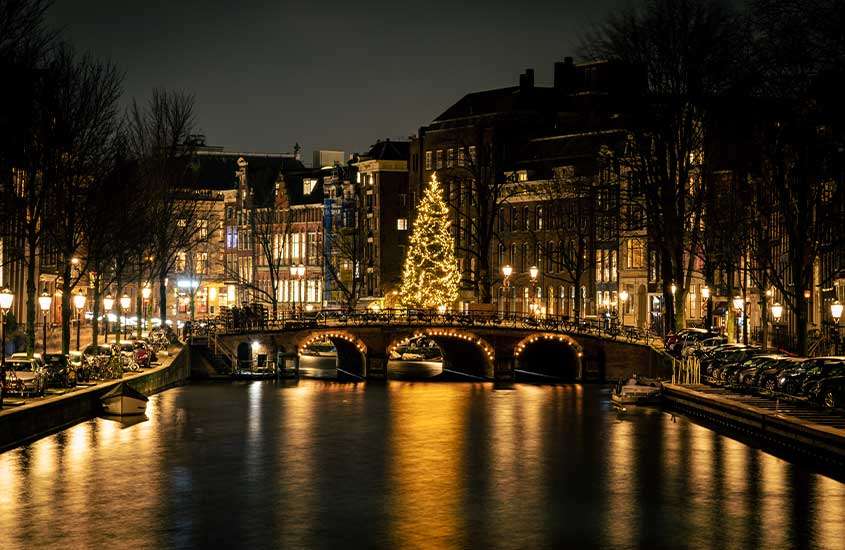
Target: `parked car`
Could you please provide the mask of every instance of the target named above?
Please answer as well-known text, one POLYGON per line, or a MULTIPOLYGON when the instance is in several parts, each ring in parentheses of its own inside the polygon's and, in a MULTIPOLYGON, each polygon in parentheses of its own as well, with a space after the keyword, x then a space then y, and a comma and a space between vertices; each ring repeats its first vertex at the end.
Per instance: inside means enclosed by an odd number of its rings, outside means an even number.
POLYGON ((48 386, 54 387, 65 388, 76 386, 77 375, 75 367, 72 365, 68 357, 63 354, 47 354, 44 358, 46 368, 47 382, 48 386))
POLYGON ((701 362, 702 372, 707 376, 718 379, 721 369, 730 364, 743 361, 749 357, 752 350, 755 351, 758 349, 740 344, 728 344, 715 349, 706 357, 701 362))
POLYGON ((824 377, 845 375, 845 357, 820 357, 807 359, 795 368, 782 372, 778 379, 778 389, 784 393, 803 397, 807 382, 814 382, 824 377))
POLYGON ((75 381, 77 384, 81 382, 90 382, 92 375, 90 368, 83 359, 82 352, 74 350, 69 352, 68 357, 68 363, 75 373, 75 381))
POLYGON ((122 374, 121 364, 119 353, 112 344, 98 344, 85 347, 82 353, 83 359, 91 370, 91 377, 99 379, 120 378, 122 374))
POLYGON ((124 372, 128 371, 133 372, 139 370, 140 367, 136 360, 135 346, 132 341, 127 341, 125 340, 115 345, 117 351, 120 358, 121 365, 124 372))
POLYGON ((685 346, 682 350, 680 355, 685 356, 691 355, 700 358, 704 356, 708 352, 727 343, 727 337, 719 335, 721 336, 715 336, 694 342, 685 346))
POLYGON ((153 359, 150 350, 145 341, 138 339, 128 341, 133 347, 135 362, 141 367, 146 368, 150 368, 153 359))
MULTIPOLYGON (((31 357, 37 364, 40 368, 44 368, 45 364, 43 359, 41 353, 37 352, 34 352, 31 357)), ((26 359, 30 356, 25 352, 16 352, 9 357, 12 359, 26 359)))
POLYGON ((845 375, 824 378, 815 381, 807 391, 807 397, 811 400, 826 407, 835 408, 840 408, 845 407, 845 375))
POLYGON ((734 373, 732 382, 745 387, 753 386, 756 373, 760 370, 772 365, 785 356, 774 354, 755 356, 744 361, 734 373))
POLYGON ((665 349, 671 354, 679 356, 683 348, 696 342, 717 336, 713 333, 706 329, 696 328, 687 328, 679 331, 675 334, 671 334, 666 338, 665 349))
POLYGON ((786 357, 776 361, 772 365, 760 369, 755 375, 754 386, 771 391, 776 391, 778 388, 778 380, 780 373, 793 368, 801 364, 804 359, 795 357, 786 357))
POLYGON ((12 394, 25 395, 44 395, 47 385, 47 378, 45 370, 38 361, 33 358, 21 357, 13 357, 6 360, 6 374, 5 385, 6 391, 12 394))

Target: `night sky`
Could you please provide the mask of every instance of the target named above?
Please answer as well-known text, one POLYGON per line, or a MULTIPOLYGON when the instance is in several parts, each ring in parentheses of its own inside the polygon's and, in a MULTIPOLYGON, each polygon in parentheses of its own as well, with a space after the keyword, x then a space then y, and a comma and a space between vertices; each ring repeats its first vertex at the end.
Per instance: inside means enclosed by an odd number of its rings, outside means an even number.
POLYGON ((460 0, 448 2, 312 2, 207 1, 129 2, 109 0, 57 0, 49 14, 50 23, 79 49, 113 61, 125 72, 125 102, 146 98, 153 87, 188 90, 196 94, 198 130, 206 135, 208 143, 244 151, 287 152, 299 141, 306 160, 314 148, 361 151, 378 138, 407 138, 468 92, 513 85, 524 68, 534 67, 538 85, 551 85, 553 62, 575 53, 579 34, 611 10, 626 4, 628 0, 607 0, 478 2, 483 7, 469 6, 460 0))

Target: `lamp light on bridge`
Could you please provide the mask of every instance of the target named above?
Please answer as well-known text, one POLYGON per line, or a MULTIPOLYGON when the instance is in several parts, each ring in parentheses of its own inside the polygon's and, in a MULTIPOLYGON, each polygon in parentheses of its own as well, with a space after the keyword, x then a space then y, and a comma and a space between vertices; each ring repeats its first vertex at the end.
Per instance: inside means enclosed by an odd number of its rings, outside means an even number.
POLYGON ((776 322, 779 322, 782 316, 783 312, 783 306, 779 303, 775 303, 771 308, 772 314, 776 322))
POLYGON ((539 272, 539 270, 537 266, 531 266, 529 270, 529 273, 532 280, 533 281, 537 279, 539 272))
POLYGON ((734 297, 732 302, 734 307, 737 311, 742 311, 744 307, 744 300, 742 296, 738 295, 734 297))
POLYGON ((834 320, 834 322, 838 324, 841 317, 843 313, 843 305, 837 300, 830 305, 831 314, 834 320))
POLYGON ((711 293, 709 286, 705 285, 701 290, 702 298, 707 301, 710 297, 710 291, 711 293))

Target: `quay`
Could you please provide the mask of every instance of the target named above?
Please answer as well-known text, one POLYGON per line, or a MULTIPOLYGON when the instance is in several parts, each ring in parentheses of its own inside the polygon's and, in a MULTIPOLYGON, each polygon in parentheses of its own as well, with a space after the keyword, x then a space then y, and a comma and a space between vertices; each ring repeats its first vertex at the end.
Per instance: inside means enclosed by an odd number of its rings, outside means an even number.
POLYGON ((818 409, 800 401, 784 400, 773 397, 735 393, 728 389, 699 385, 688 385, 664 384, 665 405, 668 410, 676 411, 721 431, 733 432, 739 436, 749 438, 774 452, 791 458, 804 459, 841 474, 845 469, 845 416, 841 412, 818 409))
POLYGON ((122 382, 145 394, 149 395, 183 383, 189 378, 191 372, 188 346, 170 346, 168 355, 159 354, 159 365, 137 372, 125 373, 122 378, 101 381, 91 386, 81 386, 59 394, 37 399, 25 400, 24 404, 16 406, 6 405, 0 412, 0 452, 50 434, 97 415, 101 413, 100 397, 122 382))

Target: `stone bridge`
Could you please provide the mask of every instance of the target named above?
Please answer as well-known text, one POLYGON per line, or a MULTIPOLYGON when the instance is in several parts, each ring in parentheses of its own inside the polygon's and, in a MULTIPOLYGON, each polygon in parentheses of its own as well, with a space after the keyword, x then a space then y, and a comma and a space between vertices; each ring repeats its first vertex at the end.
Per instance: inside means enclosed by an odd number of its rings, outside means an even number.
POLYGON ((368 379, 386 379, 389 353, 408 338, 425 336, 434 341, 441 350, 444 368, 480 378, 498 381, 513 381, 521 372, 540 373, 557 379, 576 381, 615 379, 636 372, 645 376, 671 376, 671 367, 660 353, 645 343, 624 340, 594 332, 579 332, 556 326, 533 326, 527 323, 458 322, 445 319, 432 319, 425 322, 402 322, 376 319, 368 322, 337 321, 315 322, 282 322, 274 326, 239 330, 221 329, 209 335, 208 346, 217 354, 227 355, 234 365, 239 351, 249 347, 252 354, 263 354, 288 369, 297 368, 300 352, 313 342, 329 340, 337 351, 337 366, 344 371, 368 379))

